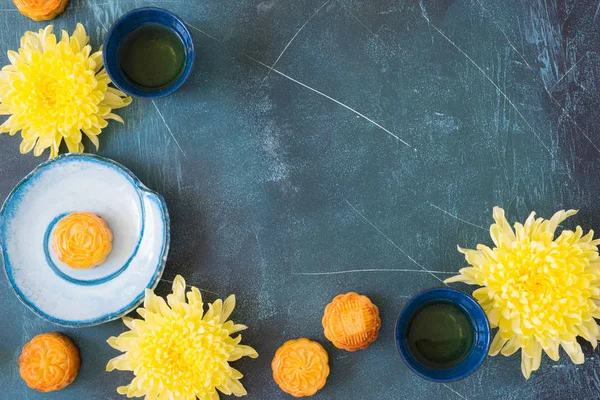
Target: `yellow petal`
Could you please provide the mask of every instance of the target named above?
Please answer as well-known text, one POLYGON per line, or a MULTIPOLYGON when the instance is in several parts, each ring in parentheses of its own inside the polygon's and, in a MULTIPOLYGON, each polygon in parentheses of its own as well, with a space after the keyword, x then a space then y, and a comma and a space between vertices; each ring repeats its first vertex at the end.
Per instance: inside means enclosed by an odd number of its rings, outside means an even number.
POLYGON ((507 343, 508 339, 504 339, 500 334, 501 333, 497 332, 490 346, 489 354, 490 356, 494 356, 498 354, 502 349, 506 343, 507 343))
POLYGON ((475 283, 468 278, 462 275, 457 275, 452 277, 451 277, 444 280, 443 282, 447 284, 448 283, 463 282, 469 284, 473 284, 475 283))
POLYGON ((532 372, 532 368, 533 360, 529 357, 524 354, 522 354, 521 367, 522 373, 524 377, 528 380, 530 377, 532 372))
POLYGON ((562 341, 561 340, 561 344, 566 353, 568 354, 572 362, 576 364, 582 364, 585 360, 581 347, 576 341, 569 343, 562 341))
POLYGON ((23 140, 21 143, 20 148, 20 150, 21 154, 25 154, 31 151, 34 147, 36 143, 36 140, 30 141, 23 140))
POLYGON ((235 307, 236 301, 235 295, 230 295, 225 301, 223 305, 223 308, 221 312, 220 319, 221 323, 225 323, 228 319, 233 311, 235 307))
POLYGON ((124 120, 119 116, 113 113, 110 113, 105 116, 105 119, 110 119, 115 120, 121 123, 124 123, 124 120))
POLYGON ((505 345, 501 350, 501 354, 505 356, 509 356, 513 354, 521 348, 521 346, 517 337, 513 337, 513 338, 507 341, 505 345))

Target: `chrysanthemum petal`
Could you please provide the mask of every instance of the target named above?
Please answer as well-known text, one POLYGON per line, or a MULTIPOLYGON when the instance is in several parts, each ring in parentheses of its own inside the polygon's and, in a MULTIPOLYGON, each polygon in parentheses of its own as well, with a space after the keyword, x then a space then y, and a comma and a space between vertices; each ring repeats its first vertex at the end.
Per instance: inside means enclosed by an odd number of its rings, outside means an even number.
POLYGON ((247 395, 247 392, 239 380, 235 379, 230 379, 228 383, 229 388, 236 397, 241 397, 247 395))
POLYGON ((203 309, 203 305, 202 296, 200 290, 195 287, 192 287, 192 290, 187 292, 186 295, 188 302, 192 308, 200 309, 201 310, 203 309))
POLYGON ((532 358, 527 356, 523 353, 521 359, 521 367, 522 373, 525 378, 525 379, 529 379, 531 375, 532 371, 533 362, 532 358))
POLYGON ((230 295, 225 301, 223 304, 223 307, 221 311, 220 319, 221 323, 225 323, 227 321, 234 309, 236 304, 236 300, 235 295, 230 295))
MULTIPOLYGON (((65 137, 64 140, 68 147, 70 153, 71 152, 79 152, 80 150, 81 138, 80 136, 78 141, 77 138, 65 137)), ((51 142, 48 144, 48 148, 52 144, 51 142)))
POLYGON ((91 134, 90 134, 84 130, 84 132, 86 136, 94 145, 96 149, 97 150, 98 150, 100 145, 97 135, 91 134))
POLYGON ((227 321, 224 325, 223 323, 223 329, 226 329, 227 331, 230 335, 237 332, 247 329, 247 326, 240 324, 235 324, 231 321, 227 321))
POLYGON ((129 385, 125 385, 127 386, 123 386, 117 387, 117 393, 121 394, 122 395, 126 395, 128 393, 129 389, 129 385))
POLYGON ((105 119, 110 119, 115 120, 121 123, 124 123, 124 120, 119 116, 113 113, 110 113, 105 116, 105 119))
POLYGON ((576 364, 582 364, 584 361, 584 355, 580 345, 576 341, 572 342, 567 342, 561 341, 561 346, 569 356, 572 362, 576 364))
POLYGON ((559 353, 559 347, 560 343, 559 340, 547 337, 546 337, 541 341, 541 345, 543 349, 549 357, 551 359, 554 361, 558 361, 560 356, 559 353))
POLYGON ((258 357, 258 353, 252 347, 243 345, 237 345, 235 349, 231 352, 228 361, 235 361, 243 357, 247 356, 251 358, 256 358, 258 357))
POLYGON ((515 241, 515 236, 513 231, 505 217, 505 214, 503 209, 499 207, 494 207, 493 212, 493 217, 496 223, 490 227, 490 234, 494 242, 497 246, 501 246, 504 241, 515 241))
POLYGON ((444 280, 443 282, 447 284, 448 283, 463 282, 469 284, 475 284, 475 282, 471 281, 468 277, 461 275, 457 275, 452 277, 451 277, 444 280))
POLYGON ((106 369, 109 372, 115 370, 130 370, 131 366, 131 364, 129 358, 125 355, 127 354, 123 354, 112 359, 108 362, 106 369))
POLYGON ((34 147, 36 143, 36 140, 30 141, 23 140, 20 145, 20 150, 21 154, 25 154, 31 151, 34 147))
POLYGON ((173 281, 172 288, 172 293, 179 301, 184 302, 185 302, 185 295, 186 283, 184 279, 181 275, 177 275, 173 281))
POLYGON ((501 351, 501 354, 505 356, 509 356, 513 354, 521 348, 518 337, 515 336, 507 341, 501 351))
POLYGON ((490 356, 494 356, 498 354, 502 349, 507 342, 509 340, 502 337, 499 332, 497 332, 490 346, 489 354, 490 356))
POLYGON ((83 47, 87 45, 89 41, 89 38, 86 33, 85 29, 81 23, 78 23, 74 32, 72 36, 72 38, 76 39, 79 45, 83 47))

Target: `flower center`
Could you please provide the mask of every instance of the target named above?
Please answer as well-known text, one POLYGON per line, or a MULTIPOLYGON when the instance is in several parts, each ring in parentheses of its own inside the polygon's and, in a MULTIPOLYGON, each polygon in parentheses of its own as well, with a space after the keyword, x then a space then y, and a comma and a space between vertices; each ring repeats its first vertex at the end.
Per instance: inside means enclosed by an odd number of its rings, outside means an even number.
POLYGON ((47 106, 55 108, 57 101, 57 92, 58 84, 55 80, 50 77, 47 77, 48 81, 45 83, 45 87, 43 88, 42 95, 44 99, 44 102, 47 106))
POLYGON ((545 279, 541 276, 539 275, 534 275, 530 277, 526 283, 527 289, 530 292, 534 294, 539 294, 545 292, 547 288, 547 283, 545 279))

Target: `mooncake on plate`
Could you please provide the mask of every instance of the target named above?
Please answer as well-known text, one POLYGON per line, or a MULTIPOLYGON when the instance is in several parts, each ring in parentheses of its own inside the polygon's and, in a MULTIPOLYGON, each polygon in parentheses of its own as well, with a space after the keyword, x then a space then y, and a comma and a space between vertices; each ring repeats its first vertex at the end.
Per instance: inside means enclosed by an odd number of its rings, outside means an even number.
POLYGON ((80 268, 82 269, 91 268, 103 263, 112 249, 112 241, 113 237, 112 232, 105 221, 97 215, 87 212, 73 212, 62 218, 57 224, 52 234, 52 247, 57 256, 60 261, 72 268, 80 268))

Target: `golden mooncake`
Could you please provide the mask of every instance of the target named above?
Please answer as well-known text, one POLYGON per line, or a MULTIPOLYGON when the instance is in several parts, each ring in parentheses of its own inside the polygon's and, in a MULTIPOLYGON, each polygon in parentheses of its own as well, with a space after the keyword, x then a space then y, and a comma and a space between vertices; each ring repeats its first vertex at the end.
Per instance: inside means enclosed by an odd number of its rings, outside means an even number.
POLYGON ((275 381, 283 391, 296 397, 312 396, 324 386, 330 371, 328 363, 328 355, 324 348, 318 343, 302 337, 301 339, 291 340, 283 344, 276 352, 272 362, 273 377, 275 381))
POLYGON ((24 346, 18 361, 20 369, 20 375, 29 387, 41 392, 48 392, 60 390, 72 383, 77 376, 81 363, 79 349, 70 338, 57 332, 52 332, 35 336, 31 341, 24 346))
POLYGON ((84 269, 93 267, 103 263, 112 249, 112 242, 113 236, 111 230, 103 219, 93 213, 83 212, 74 212, 61 219, 57 224, 52 234, 52 247, 58 259, 71 268, 84 269))
POLYGON ((35 21, 42 21, 54 19, 55 17, 64 12, 70 0, 13 0, 13 2, 19 11, 19 12, 35 21))
POLYGON ((371 301, 368 297, 354 292, 349 293, 336 296, 326 307, 322 321, 325 336, 329 340, 338 348, 353 352, 354 351, 367 348, 377 337, 381 325, 381 321, 378 308, 371 301))

